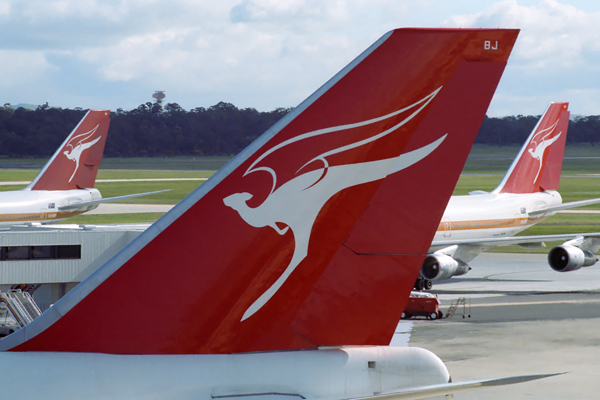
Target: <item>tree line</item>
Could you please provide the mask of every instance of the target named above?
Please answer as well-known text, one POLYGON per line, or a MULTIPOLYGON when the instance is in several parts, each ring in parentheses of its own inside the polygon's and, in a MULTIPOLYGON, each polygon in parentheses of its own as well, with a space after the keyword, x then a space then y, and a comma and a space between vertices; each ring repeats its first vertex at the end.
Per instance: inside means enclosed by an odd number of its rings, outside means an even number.
MULTIPOLYGON (((260 112, 252 108, 240 109, 229 103, 222 102, 207 108, 200 107, 187 111, 174 102, 164 105, 149 102, 129 111, 119 109, 111 114, 111 122, 104 155, 108 157, 122 157, 235 155, 259 136, 292 109, 280 108, 267 112, 260 112)), ((71 109, 52 108, 45 104, 34 110, 19 108, 15 110, 8 107, 0 107, 0 157, 49 157, 60 145, 85 114, 85 110, 79 108, 71 109)), ((538 121, 539 116, 525 116, 519 115, 500 118, 485 117, 475 142, 481 144, 500 145, 521 145, 538 121)), ((569 124, 567 143, 588 143, 593 145, 600 140, 600 116, 575 117, 569 124)))
MULTIPOLYGON (((485 117, 477 136, 475 142, 479 144, 500 145, 522 145, 537 123, 541 116, 527 116, 519 115, 517 116, 509 116, 501 118, 493 118, 485 117)), ((589 144, 593 146, 600 141, 600 115, 593 116, 576 116, 569 121, 568 132, 566 140, 567 144, 589 144)))

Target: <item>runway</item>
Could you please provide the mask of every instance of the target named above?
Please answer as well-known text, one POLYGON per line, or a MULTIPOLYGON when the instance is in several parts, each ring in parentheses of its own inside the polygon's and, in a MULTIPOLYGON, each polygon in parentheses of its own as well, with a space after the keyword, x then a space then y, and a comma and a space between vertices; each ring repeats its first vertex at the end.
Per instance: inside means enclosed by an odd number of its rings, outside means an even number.
POLYGON ((569 372, 567 374, 528 383, 456 394, 453 399, 597 399, 600 384, 600 266, 590 267, 567 273, 558 273, 551 270, 546 261, 546 255, 483 253, 470 263, 473 268, 467 275, 435 285, 432 292, 437 293, 442 305, 442 311, 446 313, 452 301, 462 298, 472 307, 458 308, 455 316, 437 321, 415 320, 410 345, 426 348, 440 356, 447 366, 454 381, 458 381, 517 375, 569 372))

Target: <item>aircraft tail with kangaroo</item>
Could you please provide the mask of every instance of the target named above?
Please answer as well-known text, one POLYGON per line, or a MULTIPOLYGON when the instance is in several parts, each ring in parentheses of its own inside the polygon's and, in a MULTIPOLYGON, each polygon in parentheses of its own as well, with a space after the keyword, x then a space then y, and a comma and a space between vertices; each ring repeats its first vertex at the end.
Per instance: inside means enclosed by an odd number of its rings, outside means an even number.
POLYGON ((389 343, 429 245, 516 40, 517 30, 402 29, 389 32, 99 269, 29 325, 0 340, 0 360, 11 366, 0 378, 0 384, 7 393, 22 389, 25 378, 29 396, 64 398, 250 398, 413 399, 437 396, 478 387, 519 382, 543 377, 535 376, 452 383, 442 360, 424 349, 377 346, 389 343))
POLYGON ((505 66, 517 32, 510 30, 446 30, 404 29, 388 33, 313 94, 133 242, 73 290, 35 322, 0 342, 13 351, 57 351, 126 354, 205 354, 314 348, 331 345, 385 345, 389 342, 433 236, 505 66), (169 315, 169 323, 157 328, 155 315, 169 315), (104 313, 109 298, 119 298, 119 305, 104 313), (496 50, 486 49, 486 41, 499 44, 496 50), (131 282, 143 282, 132 290, 131 282), (168 299, 158 293, 169 293, 168 299))

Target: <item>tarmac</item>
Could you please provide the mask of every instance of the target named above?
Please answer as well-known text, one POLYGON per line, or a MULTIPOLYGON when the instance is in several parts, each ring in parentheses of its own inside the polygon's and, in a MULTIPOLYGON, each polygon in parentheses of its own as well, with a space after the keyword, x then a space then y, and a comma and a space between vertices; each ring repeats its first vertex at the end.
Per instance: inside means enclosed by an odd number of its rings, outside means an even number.
POLYGON ((428 349, 438 355, 446 364, 454 382, 508 376, 561 373, 565 374, 531 382, 455 394, 453 399, 515 399, 599 399, 600 392, 600 264, 567 273, 557 273, 548 266, 545 255, 483 253, 470 263, 473 269, 466 275, 435 284, 431 292, 438 295, 445 315, 451 303, 461 299, 462 306, 457 308, 454 316, 435 321, 414 320, 409 345, 428 349))

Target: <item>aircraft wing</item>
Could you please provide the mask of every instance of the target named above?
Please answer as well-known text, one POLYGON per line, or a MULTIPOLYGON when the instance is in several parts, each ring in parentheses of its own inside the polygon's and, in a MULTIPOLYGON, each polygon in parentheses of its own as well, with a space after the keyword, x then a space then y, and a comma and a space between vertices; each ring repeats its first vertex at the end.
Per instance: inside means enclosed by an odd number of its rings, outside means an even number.
POLYGON ((118 201, 130 198, 145 196, 170 191, 171 189, 149 192, 133 194, 126 195, 99 199, 90 201, 71 204, 57 207, 59 211, 70 211, 83 210, 88 211, 97 207, 101 203, 118 201))
POLYGON ((568 243, 576 246, 581 249, 596 253, 600 246, 600 232, 586 233, 561 234, 547 235, 519 236, 495 238, 488 238, 464 240, 456 240, 434 241, 431 246, 429 252, 445 254, 462 261, 467 262, 472 261, 477 255, 494 247, 501 246, 518 245, 522 247, 532 249, 546 247, 545 242, 554 241, 569 241, 568 243))
POLYGON ((554 374, 547 374, 520 376, 490 379, 468 381, 425 386, 404 389, 399 391, 381 393, 373 396, 350 399, 351 400, 408 400, 425 399, 438 396, 443 396, 480 388, 499 386, 525 382, 541 379, 558 375, 562 375, 562 373, 556 373, 554 374))
POLYGON ((530 217, 539 217, 545 215, 549 213, 553 213, 558 211, 590 205, 600 203, 600 198, 591 199, 564 203, 557 205, 548 207, 543 209, 532 211, 528 213, 530 217))
POLYGON ((542 244, 547 241, 553 241, 570 240, 575 238, 600 237, 600 232, 594 232, 590 233, 581 233, 563 234, 543 235, 521 236, 494 238, 489 238, 462 240, 455 240, 435 241, 433 242, 430 250, 434 251, 441 248, 457 245, 458 246, 469 246, 480 247, 487 249, 498 246, 521 245, 524 247, 537 247, 533 245, 541 245, 539 247, 546 247, 542 244))

